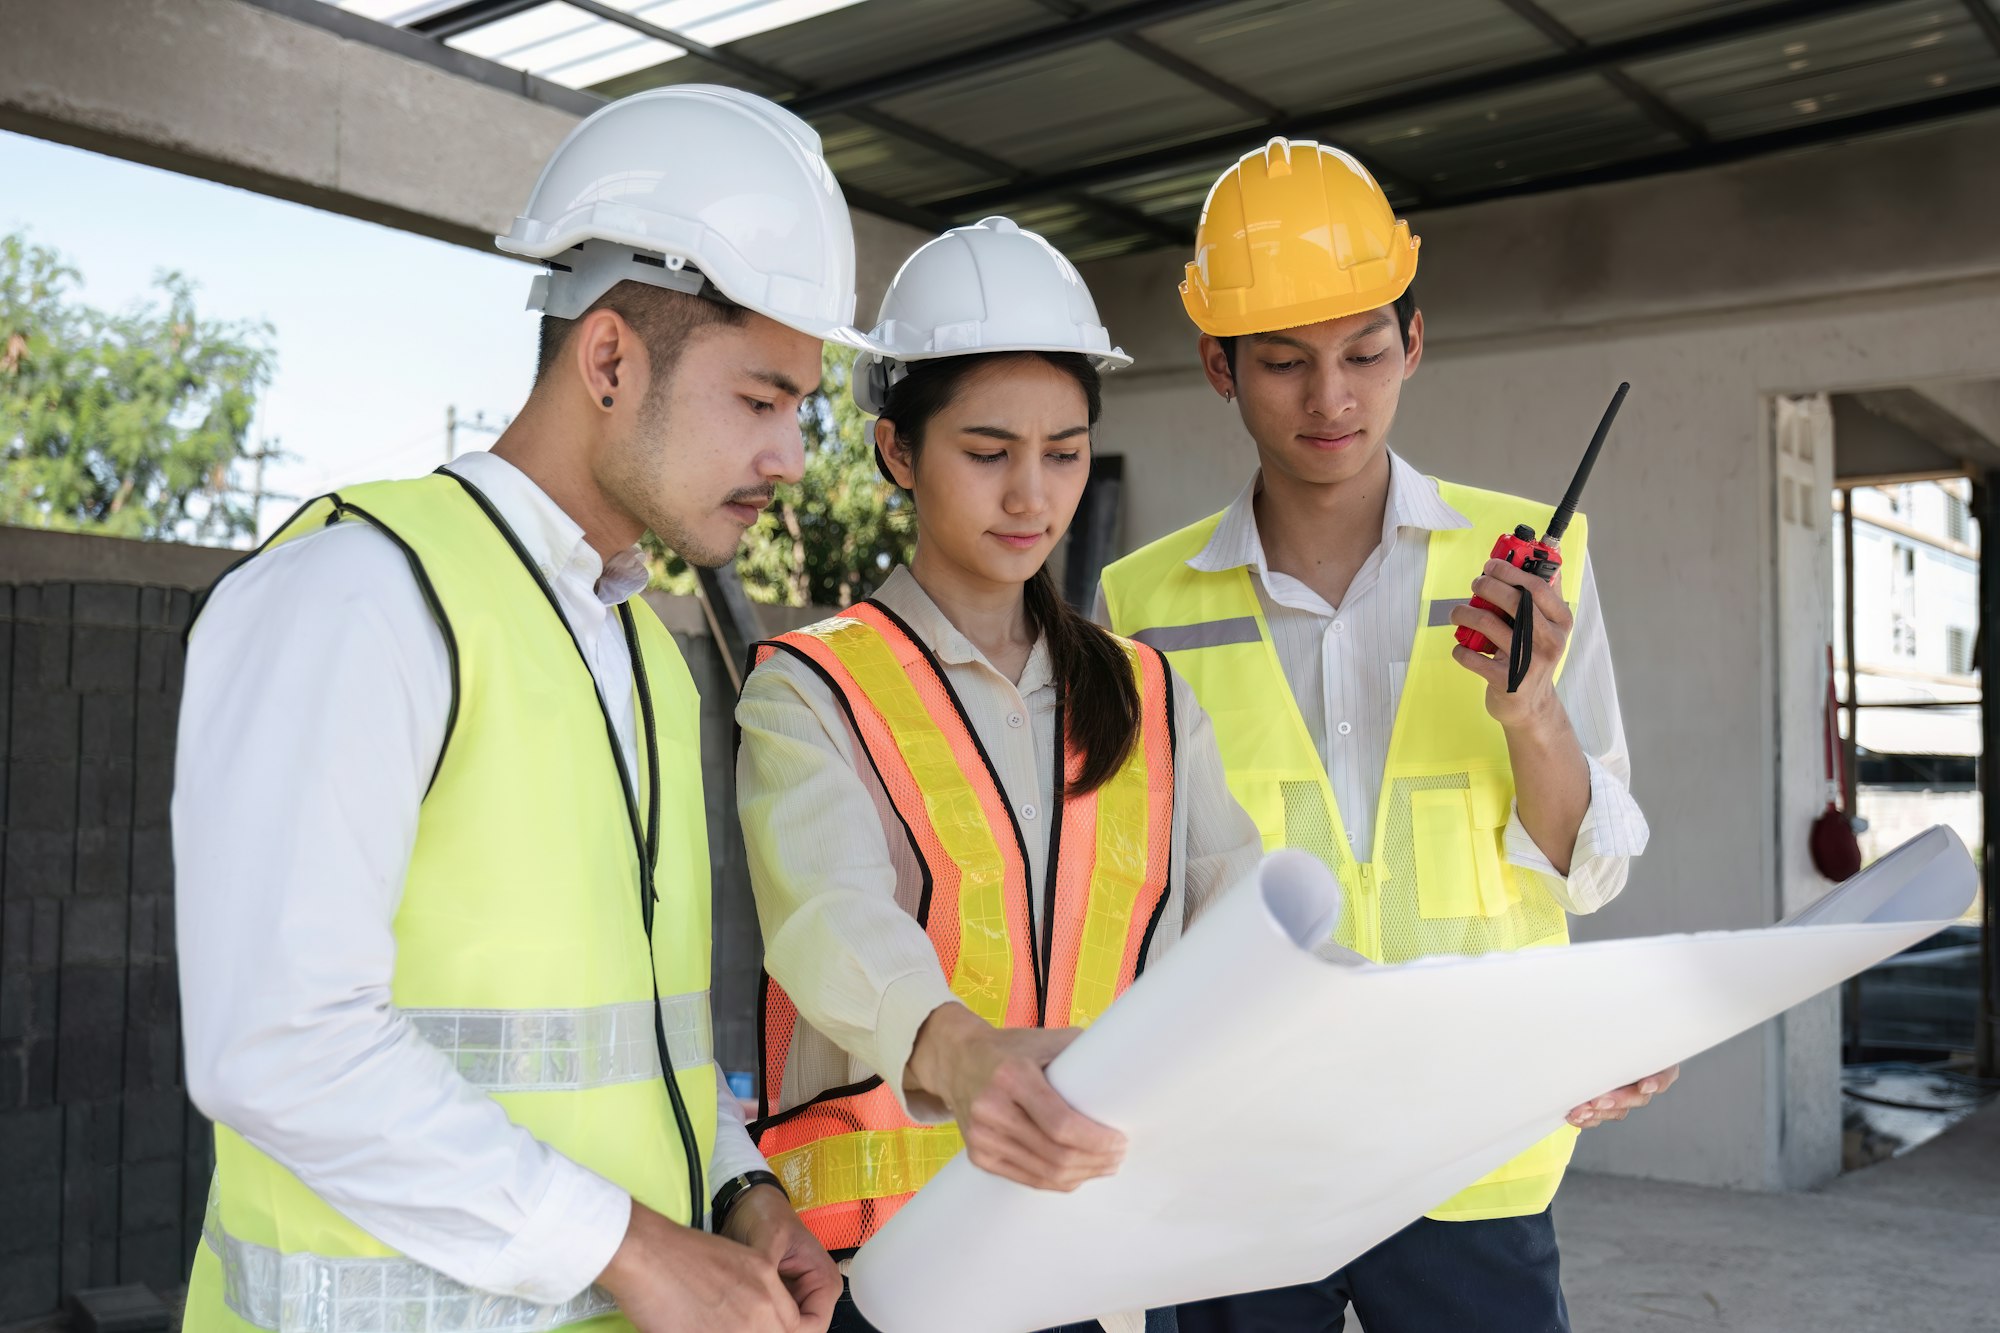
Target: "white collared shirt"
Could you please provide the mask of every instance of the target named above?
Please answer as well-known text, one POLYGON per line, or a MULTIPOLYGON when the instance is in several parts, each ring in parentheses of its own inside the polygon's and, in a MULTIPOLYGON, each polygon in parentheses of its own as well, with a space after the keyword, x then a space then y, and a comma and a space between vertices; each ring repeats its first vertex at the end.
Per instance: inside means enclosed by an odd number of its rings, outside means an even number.
MULTIPOLYGON (((1205 547, 1186 563, 1206 573, 1250 567, 1276 651, 1304 722, 1326 769, 1343 824, 1349 830, 1373 829, 1396 714, 1420 615, 1430 532, 1470 528, 1470 521, 1444 501, 1435 483, 1394 453, 1380 542, 1353 578, 1337 609, 1296 578, 1269 568, 1253 504, 1262 477, 1253 477, 1224 513, 1205 547)), ((1592 913, 1614 899, 1626 883, 1630 858, 1644 852, 1649 828, 1629 789, 1630 763, 1591 563, 1586 556, 1567 661, 1555 690, 1571 721, 1590 770, 1590 805, 1577 836, 1566 878, 1526 831, 1515 807, 1504 834, 1508 862, 1547 876, 1567 912, 1592 913)), ((1105 620, 1101 590, 1096 615, 1105 620)))
MULTIPOLYGON (((739 701, 738 805, 766 948, 766 967, 806 1019, 795 1034, 784 1088, 771 1090, 774 1110, 878 1073, 902 1102, 906 1064, 922 1023, 938 1006, 956 1002, 934 946, 915 916, 925 888, 924 871, 839 703, 825 681, 797 659, 780 651, 750 673, 739 701)), ((1061 812, 1054 807, 1057 695, 1045 639, 1038 639, 1017 681, 1008 679, 950 622, 907 569, 898 568, 875 594, 936 655, 1014 808, 1027 853, 1030 894, 1040 904, 1048 882, 1048 829, 1061 812)), ((1212 898, 1250 876, 1261 857, 1261 836, 1227 788, 1212 728, 1186 683, 1170 672, 1176 738, 1170 884, 1146 958, 1156 958, 1212 898)), ((906 1106, 916 1119, 934 1122, 949 1118, 941 1102, 921 1097, 906 1106)))
MULTIPOLYGON (((327 1202, 384 1243, 468 1286, 549 1305, 570 1299, 597 1278, 622 1240, 630 1214, 629 1194, 532 1137, 419 1036, 389 998, 396 946, 393 927, 424 794, 443 739, 453 686, 444 641, 402 552, 370 525, 350 521, 297 538, 236 569, 215 591, 188 646, 172 819, 188 1088, 200 1108, 293 1172, 327 1202)), ((603 695, 629 767, 637 772, 631 664, 616 606, 645 587, 646 571, 636 547, 603 564, 578 525, 525 475, 493 454, 471 453, 449 465, 489 497, 549 581, 603 695)), ((764 1165, 722 1085, 710 1177, 717 1181, 764 1165)))

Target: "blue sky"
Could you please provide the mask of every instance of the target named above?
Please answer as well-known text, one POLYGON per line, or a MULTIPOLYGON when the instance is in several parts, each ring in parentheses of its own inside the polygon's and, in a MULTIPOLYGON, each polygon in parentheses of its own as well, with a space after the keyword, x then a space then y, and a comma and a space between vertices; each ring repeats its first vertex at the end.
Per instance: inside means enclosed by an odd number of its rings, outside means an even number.
MULTIPOLYGON (((273 438, 298 458, 268 471, 267 487, 302 497, 367 478, 420 474, 443 462, 446 407, 495 420, 512 414, 526 396, 534 355, 535 319, 522 308, 532 270, 514 261, 200 180, 0 131, 0 232, 26 231, 34 242, 56 248, 82 275, 81 300, 115 310, 146 299, 156 271, 177 268, 197 283, 197 308, 206 319, 269 321, 275 327, 276 371, 261 403, 252 441, 273 438)), ((264 507, 266 528, 282 520, 292 504, 274 501, 264 507)), ((460 451, 489 444, 491 436, 461 431, 460 451)))

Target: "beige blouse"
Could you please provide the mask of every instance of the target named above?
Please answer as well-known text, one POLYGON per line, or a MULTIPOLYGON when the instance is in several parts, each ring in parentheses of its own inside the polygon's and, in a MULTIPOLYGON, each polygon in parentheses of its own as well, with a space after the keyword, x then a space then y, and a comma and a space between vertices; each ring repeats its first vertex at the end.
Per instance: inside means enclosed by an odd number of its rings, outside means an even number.
MULTIPOLYGON (((786 1081, 771 1105, 777 1111, 879 1073, 901 1102, 905 1068, 920 1026, 936 1008, 954 1000, 934 948, 914 916, 924 883, 916 855, 841 708, 827 685, 799 660, 779 652, 751 672, 739 701, 738 802, 769 972, 795 1003, 801 1015, 786 1081)), ((1042 902, 1048 873, 1046 824, 1053 812, 1056 695, 1045 640, 1036 643, 1017 683, 1006 679, 946 618, 907 569, 899 567, 874 597, 903 619, 937 656, 993 763, 1025 836, 1033 898, 1042 902)), ((1171 946, 1207 901, 1250 876, 1262 854, 1259 832, 1228 790, 1211 724, 1186 683, 1173 675, 1176 746, 1171 875, 1167 900, 1149 947, 1149 961, 1171 946)), ((905 1106, 914 1118, 931 1123, 949 1118, 940 1102, 921 1096, 905 1106)))

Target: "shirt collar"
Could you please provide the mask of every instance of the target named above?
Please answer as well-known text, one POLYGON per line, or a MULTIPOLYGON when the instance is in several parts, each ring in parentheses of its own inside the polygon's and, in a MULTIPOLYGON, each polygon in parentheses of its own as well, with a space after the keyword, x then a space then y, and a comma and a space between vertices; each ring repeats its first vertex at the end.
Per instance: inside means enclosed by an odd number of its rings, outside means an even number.
MULTIPOLYGON (((952 624, 906 567, 899 565, 871 598, 891 610, 941 662, 947 665, 963 665, 977 663, 999 674, 982 652, 952 624)), ((1053 682, 1045 634, 1039 635, 1015 687, 1023 698, 1053 682)))
MULTIPOLYGON (((1386 547, 1401 529, 1435 531, 1471 528, 1470 521, 1442 498, 1435 481, 1421 473, 1392 451, 1389 491, 1383 522, 1382 542, 1386 547)), ((1247 566, 1262 577, 1269 573, 1253 504, 1261 485, 1261 471, 1255 474, 1224 512, 1206 545, 1185 563, 1192 569, 1214 573, 1247 566)))
POLYGON ((641 548, 635 545, 603 561, 586 539, 583 528, 521 470, 488 451, 471 451, 456 458, 446 467, 480 488, 512 530, 549 583, 575 582, 592 589, 605 606, 617 606, 645 588, 650 580, 641 548))

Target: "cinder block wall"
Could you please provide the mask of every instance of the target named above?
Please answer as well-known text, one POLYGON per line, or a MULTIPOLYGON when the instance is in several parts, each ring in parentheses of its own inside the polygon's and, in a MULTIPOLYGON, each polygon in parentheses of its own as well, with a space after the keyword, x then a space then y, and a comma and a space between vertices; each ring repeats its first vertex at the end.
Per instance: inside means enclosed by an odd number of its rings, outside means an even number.
MULTIPOLYGON (((239 553, 0 529, 0 1326, 48 1313, 75 1289, 137 1281, 165 1291, 181 1284, 199 1236, 211 1165, 209 1125, 186 1101, 181 1065, 169 818, 185 627, 193 594, 239 553)), ((762 951, 734 810, 732 684, 697 609, 687 600, 648 595, 674 632, 703 697, 702 749, 715 901, 714 991, 718 1056, 727 1070, 755 1068, 755 997, 762 951)), ((811 615, 774 610, 773 628, 811 615)))
POLYGON ((211 1156, 206 1126, 187 1106, 180 1075, 169 814, 187 591, 102 583, 0 584, 0 730, 5 730, 3 855, 0 859, 0 1183, 0 1321, 45 1313, 70 1289, 127 1281, 170 1287, 180 1281, 200 1223, 211 1156))

